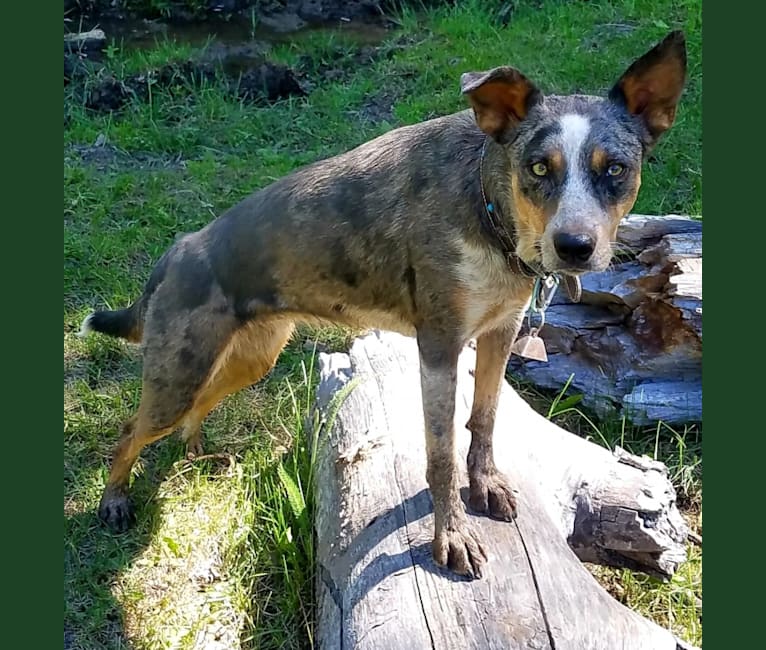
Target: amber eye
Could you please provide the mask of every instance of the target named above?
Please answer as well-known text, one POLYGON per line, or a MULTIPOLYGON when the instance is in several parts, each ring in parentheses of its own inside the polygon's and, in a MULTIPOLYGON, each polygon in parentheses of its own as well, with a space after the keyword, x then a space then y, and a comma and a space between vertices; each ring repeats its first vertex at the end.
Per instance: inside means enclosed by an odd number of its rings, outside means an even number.
POLYGON ((531 170, 534 175, 541 177, 546 176, 548 172, 548 168, 543 162, 537 162, 531 165, 531 170))
POLYGON ((625 170, 624 166, 618 163, 613 163, 608 166, 606 171, 607 175, 613 177, 619 176, 623 174, 625 170))

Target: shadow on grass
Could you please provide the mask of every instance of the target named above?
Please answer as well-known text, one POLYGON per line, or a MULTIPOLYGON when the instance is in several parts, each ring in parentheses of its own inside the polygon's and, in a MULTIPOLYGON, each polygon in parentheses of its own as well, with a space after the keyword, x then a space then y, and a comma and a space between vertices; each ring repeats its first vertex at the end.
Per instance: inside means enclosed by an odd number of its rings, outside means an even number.
MULTIPOLYGON (((136 523, 126 533, 113 533, 97 516, 97 502, 87 509, 64 517, 64 650, 143 648, 129 639, 126 633, 124 604, 134 599, 140 599, 142 594, 123 591, 119 580, 152 541, 160 525, 162 500, 158 490, 182 456, 182 442, 169 439, 159 454, 146 453, 143 473, 135 479, 131 491, 131 499, 135 507, 136 523)), ((78 468, 65 483, 65 503, 73 496, 75 486, 95 482, 95 475, 101 470, 92 464, 78 468)))

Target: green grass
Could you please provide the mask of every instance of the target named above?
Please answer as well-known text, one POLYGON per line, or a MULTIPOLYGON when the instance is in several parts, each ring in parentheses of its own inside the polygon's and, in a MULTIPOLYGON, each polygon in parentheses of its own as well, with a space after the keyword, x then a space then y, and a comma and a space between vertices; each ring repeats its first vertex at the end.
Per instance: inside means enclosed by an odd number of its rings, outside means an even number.
MULTIPOLYGON (((601 92, 610 86, 626 66, 674 26, 686 29, 691 76, 676 123, 648 163, 636 212, 701 214, 701 5, 699 1, 623 0, 608 3, 543 0, 518 4, 505 29, 492 18, 500 3, 465 2, 423 12, 402 11, 399 28, 374 63, 361 67, 349 57, 355 48, 347 37, 320 32, 272 50, 272 59, 304 65, 316 86, 309 96, 262 107, 239 102, 213 84, 156 90, 148 103, 134 103, 116 115, 94 115, 85 110, 74 91, 65 90, 64 171, 64 415, 65 635, 71 648, 188 648, 217 634, 251 648, 310 648, 312 627, 311 447, 306 424, 313 398, 313 344, 340 350, 348 344, 348 332, 301 329, 264 382, 224 401, 203 426, 209 459, 184 461, 182 443, 173 436, 146 449, 135 471, 134 492, 138 508, 138 528, 123 536, 113 536, 98 525, 94 512, 107 475, 109 456, 122 421, 138 406, 140 362, 133 347, 101 337, 78 340, 73 334, 91 307, 124 307, 139 294, 152 266, 178 233, 196 229, 245 196, 300 165, 353 147, 391 128, 465 108, 457 87, 460 73, 508 63, 520 68, 547 92, 601 92), (369 119, 370 101, 391 104, 384 120, 369 119), (341 70, 336 80, 318 75, 323 63, 341 70), (100 136, 107 138, 105 149, 84 149, 100 136)), ((525 394, 557 422, 603 444, 648 454, 668 464, 693 527, 701 533, 701 432, 635 429, 618 422, 598 422, 571 403, 525 390, 525 394)), ((701 552, 693 546, 690 559, 668 585, 624 571, 594 570, 614 595, 694 643, 701 641, 701 552)), ((165 40, 149 51, 131 52, 110 48, 109 66, 117 77, 190 56, 186 45, 165 40)))

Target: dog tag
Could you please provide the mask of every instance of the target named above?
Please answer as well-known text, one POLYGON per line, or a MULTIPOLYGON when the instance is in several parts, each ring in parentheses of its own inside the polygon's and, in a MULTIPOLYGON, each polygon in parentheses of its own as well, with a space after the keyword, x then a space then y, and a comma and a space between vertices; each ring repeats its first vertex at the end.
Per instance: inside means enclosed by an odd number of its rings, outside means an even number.
POLYGON ((519 356, 538 361, 547 362, 548 358, 544 342, 538 335, 538 328, 532 328, 529 334, 517 340, 513 345, 511 351, 519 356))

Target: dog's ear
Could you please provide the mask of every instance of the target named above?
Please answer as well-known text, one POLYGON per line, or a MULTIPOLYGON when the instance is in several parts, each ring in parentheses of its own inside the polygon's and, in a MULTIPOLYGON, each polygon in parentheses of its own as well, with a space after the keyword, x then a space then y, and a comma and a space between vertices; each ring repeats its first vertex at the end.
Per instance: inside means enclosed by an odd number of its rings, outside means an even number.
POLYGON ((542 94, 521 72, 511 67, 506 66, 493 69, 487 72, 468 72, 461 76, 461 92, 468 97, 474 112, 478 126, 485 132, 500 142, 506 142, 512 132, 525 117, 534 104, 542 100, 542 94))
POLYGON ((662 41, 632 64, 613 87, 608 95, 611 100, 624 106, 631 114, 640 116, 648 131, 649 139, 646 144, 650 146, 672 125, 675 119, 677 105, 681 96, 686 78, 686 48, 684 34, 680 31, 673 31, 662 41))

